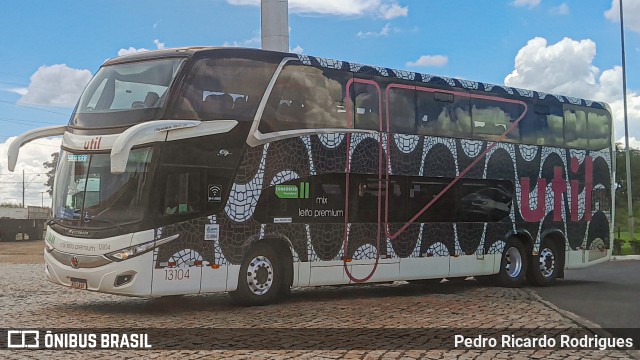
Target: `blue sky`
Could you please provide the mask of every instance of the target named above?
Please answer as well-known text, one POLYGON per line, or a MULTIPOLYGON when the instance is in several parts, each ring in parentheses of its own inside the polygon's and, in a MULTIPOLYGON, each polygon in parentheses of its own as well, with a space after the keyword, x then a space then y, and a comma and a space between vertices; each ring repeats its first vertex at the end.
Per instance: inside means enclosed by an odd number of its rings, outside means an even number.
MULTIPOLYGON (((290 47, 306 54, 486 82, 509 85, 606 101, 611 104, 618 121, 617 139, 622 137, 620 72, 620 28, 614 0, 290 0, 290 47)), ((0 153, 0 174, 6 174, 6 143, 13 136, 36 127, 66 123, 72 107, 84 85, 104 60, 128 51, 196 45, 259 47, 260 15, 259 0, 200 0, 184 1, 152 0, 55 1, 55 6, 48 2, 21 0, 5 2, 0 18, 2 53, 0 57, 0 153)), ((625 0, 625 19, 632 136, 640 140, 640 0, 625 0)), ((59 140, 40 140, 21 155, 17 169, 38 174, 43 157, 55 151, 59 140)), ((2 175, 0 179, 0 203, 12 197, 7 180, 12 176, 2 175)), ((38 192, 31 202, 41 203, 41 196, 38 192)), ((34 179, 34 192, 42 190, 34 179)))

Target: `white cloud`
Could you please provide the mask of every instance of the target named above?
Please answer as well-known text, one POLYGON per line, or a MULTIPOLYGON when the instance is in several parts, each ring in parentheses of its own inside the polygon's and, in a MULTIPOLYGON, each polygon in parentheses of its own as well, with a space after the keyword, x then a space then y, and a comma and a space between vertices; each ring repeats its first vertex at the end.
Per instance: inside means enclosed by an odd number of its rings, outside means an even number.
POLYGON ((140 52, 145 52, 150 50, 143 48, 139 48, 129 47, 128 49, 122 48, 117 52, 118 56, 120 56, 132 54, 140 52))
MULTIPOLYGON (((629 140, 630 149, 640 149, 640 139, 638 139, 635 137, 630 137, 629 140)), ((615 142, 621 144, 621 148, 626 148, 625 141, 624 137, 622 137, 615 142)))
MULTIPOLYGON (((640 140, 640 93, 634 91, 627 94, 627 98, 628 108, 627 112, 628 116, 629 130, 630 137, 634 137, 640 140)), ((613 116, 615 120, 616 137, 624 136, 624 104, 621 96, 618 100, 608 102, 611 107, 613 116)), ((631 147, 637 147, 636 145, 631 147)))
POLYGON ((593 60, 596 54, 596 44, 589 39, 578 41, 566 38, 553 45, 548 45, 546 39, 539 37, 530 40, 518 53, 515 59, 515 70, 505 78, 505 84, 516 87, 527 87, 548 92, 565 94, 577 97, 593 98, 594 92, 598 90, 597 81, 599 69, 592 65, 593 60))
POLYGON ((238 42, 238 41, 229 42, 225 41, 223 45, 225 47, 254 47, 261 44, 261 37, 262 36, 258 35, 249 39, 238 42))
POLYGON ((542 0, 515 0, 510 4, 516 7, 524 7, 533 8, 539 5, 541 1, 542 0))
POLYGON ((378 12, 381 17, 385 19, 391 19, 402 16, 404 17, 408 16, 408 7, 403 7, 396 3, 389 4, 381 4, 379 8, 378 7, 378 12))
MULTIPOLYGON (((132 54, 136 53, 149 51, 148 49, 144 48, 138 48, 130 47, 126 49, 122 48, 117 52, 118 56, 120 56, 132 54)), ((165 49, 165 43, 160 42, 158 39, 154 39, 153 42, 156 47, 156 49, 165 49)))
MULTIPOLYGON (((359 38, 366 38, 375 37, 388 36, 392 29, 390 24, 388 23, 378 32, 370 32, 372 31, 366 32, 360 31, 355 35, 359 38)), ((394 29, 395 33, 396 32, 400 31, 398 29, 394 29)))
POLYGON ((553 7, 549 10, 550 14, 555 15, 569 15, 570 11, 570 7, 565 3, 562 3, 561 5, 554 7, 553 7))
POLYGON ((12 92, 18 94, 22 96, 26 95, 28 92, 28 88, 20 87, 22 88, 12 88, 6 89, 10 92, 12 92))
MULTIPOLYGON (((289 11, 293 13, 330 15, 347 16, 359 16, 366 15, 386 19, 390 19, 408 15, 408 6, 401 6, 396 0, 351 0, 347 1, 341 0, 289 0, 289 11)), ((230 5, 244 5, 259 6, 261 2, 260 0, 226 0, 230 5)))
POLYGON ((42 191, 46 191, 47 187, 43 184, 47 181, 46 172, 43 163, 51 160, 51 153, 58 153, 61 143, 61 138, 51 138, 39 139, 27 144, 21 148, 16 167, 14 173, 7 171, 6 164, 8 147, 15 137, 11 137, 3 143, 0 143, 0 186, 2 190, 0 193, 0 203, 8 202, 17 204, 22 202, 22 170, 26 172, 25 179, 25 185, 30 184, 26 187, 25 194, 25 204, 39 207, 43 201, 45 206, 50 206, 52 200, 47 193, 44 193, 44 202, 42 191), (37 177, 36 174, 42 174, 37 177))
POLYGON ((305 51, 304 50, 301 46, 298 45, 295 48, 288 50, 292 53, 301 54, 305 51))
MULTIPOLYGON (((518 53, 515 59, 515 70, 505 78, 505 84, 511 86, 606 102, 610 105, 616 125, 616 133, 621 137, 624 132, 623 120, 624 116, 622 89, 622 69, 619 65, 601 72, 593 63, 596 53, 596 44, 589 39, 578 41, 567 38, 549 46, 546 39, 537 37, 529 41, 518 53)), ((630 134, 640 139, 640 93, 630 90, 627 97, 630 134)))
MULTIPOLYGON (((624 0, 623 4, 624 14, 624 19, 625 27, 630 29, 636 32, 640 32, 640 1, 636 0, 624 0)), ((619 0, 612 0, 611 8, 604 13, 605 17, 609 20, 615 22, 620 22, 620 11, 619 0)))
POLYGON ((158 39, 154 39, 153 43, 155 44, 157 49, 165 49, 165 43, 160 42, 158 39))
POLYGON ((419 67, 417 66, 423 67, 430 66, 439 67, 447 65, 448 61, 448 57, 441 55, 422 55, 417 61, 413 62, 407 62, 406 65, 410 67, 419 67))
POLYGON ((42 66, 30 77, 30 83, 25 93, 23 89, 17 89, 24 95, 19 99, 18 103, 25 104, 46 105, 68 107, 74 107, 82 91, 93 75, 89 70, 84 70, 71 68, 64 64, 57 64, 49 66, 42 66))

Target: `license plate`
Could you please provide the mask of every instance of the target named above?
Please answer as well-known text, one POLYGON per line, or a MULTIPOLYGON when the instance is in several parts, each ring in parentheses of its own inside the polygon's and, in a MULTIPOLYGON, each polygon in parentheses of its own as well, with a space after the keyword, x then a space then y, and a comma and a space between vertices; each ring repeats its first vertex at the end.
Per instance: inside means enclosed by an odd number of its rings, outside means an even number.
POLYGON ((87 280, 85 279, 72 278, 70 279, 71 283, 71 288, 86 290, 87 288, 87 280))

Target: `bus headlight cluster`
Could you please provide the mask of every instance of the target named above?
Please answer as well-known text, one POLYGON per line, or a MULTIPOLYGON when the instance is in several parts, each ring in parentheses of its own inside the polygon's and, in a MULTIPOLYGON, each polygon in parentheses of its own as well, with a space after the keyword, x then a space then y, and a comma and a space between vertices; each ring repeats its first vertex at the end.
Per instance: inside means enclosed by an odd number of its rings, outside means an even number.
POLYGON ((121 261, 125 260, 141 255, 169 242, 178 238, 179 234, 177 234, 164 238, 129 247, 125 248, 104 255, 111 260, 116 261, 121 261))

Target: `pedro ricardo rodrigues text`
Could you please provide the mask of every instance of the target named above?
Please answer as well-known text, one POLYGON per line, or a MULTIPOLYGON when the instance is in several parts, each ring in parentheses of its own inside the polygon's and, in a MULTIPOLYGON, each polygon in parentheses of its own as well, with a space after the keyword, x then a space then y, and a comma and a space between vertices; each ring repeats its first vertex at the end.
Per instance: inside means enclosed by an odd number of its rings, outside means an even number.
POLYGON ((552 336, 544 335, 536 337, 520 337, 513 335, 502 334, 502 335, 493 337, 480 335, 472 337, 466 337, 462 335, 454 335, 454 344, 455 348, 511 348, 515 349, 534 348, 564 348, 604 350, 611 349, 634 349, 633 338, 600 337, 597 335, 590 335, 574 336, 566 335, 552 336))

